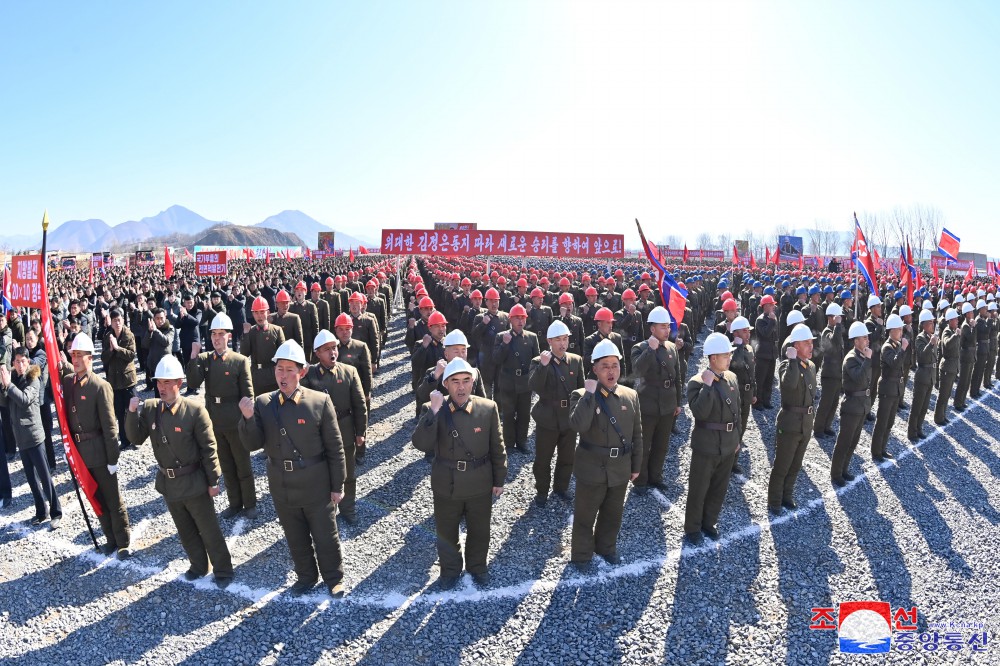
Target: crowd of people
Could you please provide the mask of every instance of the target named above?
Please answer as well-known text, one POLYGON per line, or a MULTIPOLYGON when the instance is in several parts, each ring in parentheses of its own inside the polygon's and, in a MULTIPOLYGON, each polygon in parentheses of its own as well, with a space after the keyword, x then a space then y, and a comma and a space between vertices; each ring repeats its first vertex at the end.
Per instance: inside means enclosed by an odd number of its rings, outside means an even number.
POLYGON ((657 280, 636 263, 533 260, 514 265, 478 257, 410 257, 398 272, 395 258, 363 256, 357 260, 230 262, 230 275, 215 282, 195 279, 191 264, 180 263, 169 280, 160 267, 110 271, 91 286, 77 272, 53 273, 49 280, 62 377, 50 378, 38 315, 15 311, 0 319, 0 417, 7 456, 0 467, 0 507, 12 501, 8 464, 19 452, 35 504, 33 523, 57 528, 63 515, 51 476, 59 465, 53 438, 52 381, 62 382, 69 433, 96 485, 105 555, 132 556, 129 522, 117 474, 119 457, 149 440, 158 470, 155 478, 190 563, 187 579, 213 574, 220 587, 228 585, 235 573, 219 520, 258 517, 251 453, 264 450, 270 494, 297 575, 290 591, 302 594, 322 580, 333 596, 345 594, 337 518, 355 524, 357 467, 365 463, 371 402, 391 322, 404 326, 414 400, 412 444, 428 457, 442 589, 452 589, 464 570, 482 587, 490 584, 487 561, 493 501, 504 492, 510 454, 531 457, 536 503, 572 504, 571 564, 588 573, 595 555, 615 565, 626 494, 667 490, 663 467, 670 446, 691 445, 683 540, 694 546, 720 538, 719 518, 733 475, 743 475, 744 436, 752 409, 775 421, 774 461, 768 481, 767 510, 773 517, 796 509, 796 481, 812 438, 835 438, 829 480, 839 488, 855 478, 865 421, 873 422, 869 454, 876 463, 891 459, 890 432, 897 418, 906 418, 909 440, 920 441, 935 391, 934 424, 947 425, 950 406, 959 413, 998 377, 998 324, 995 288, 989 284, 933 281, 911 294, 885 274, 875 290, 840 273, 702 266, 671 267, 688 296, 683 319, 661 306, 657 280), (699 341, 708 366, 700 373, 688 368, 699 341), (216 515, 213 501, 223 486, 228 508, 216 515), (686 406, 694 423, 689 433, 677 425, 686 406), (467 533, 463 552, 458 535, 463 519, 467 533), (100 352, 103 377, 93 371, 100 352), (394 298, 404 305, 394 318, 394 298), (205 404, 189 398, 200 390, 205 404))

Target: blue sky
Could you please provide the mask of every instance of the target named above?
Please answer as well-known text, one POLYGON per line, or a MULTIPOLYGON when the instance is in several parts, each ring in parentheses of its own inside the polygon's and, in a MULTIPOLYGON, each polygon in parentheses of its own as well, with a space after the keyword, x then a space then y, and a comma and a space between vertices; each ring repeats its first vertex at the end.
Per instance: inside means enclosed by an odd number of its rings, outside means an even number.
POLYGON ((151 215, 176 202, 211 218, 251 224, 286 208, 297 208, 342 231, 376 237, 382 227, 426 227, 437 221, 474 221, 490 229, 625 230, 632 245, 631 219, 639 217, 650 237, 678 234, 692 240, 704 230, 767 233, 779 224, 802 229, 819 219, 849 230, 851 212, 922 204, 938 207, 967 250, 998 254, 991 246, 1000 210, 995 192, 998 158, 1000 4, 925 2, 506 2, 70 3, 5 3, 0 13, 0 234, 28 233, 47 207, 54 221, 98 217, 112 224, 151 215))

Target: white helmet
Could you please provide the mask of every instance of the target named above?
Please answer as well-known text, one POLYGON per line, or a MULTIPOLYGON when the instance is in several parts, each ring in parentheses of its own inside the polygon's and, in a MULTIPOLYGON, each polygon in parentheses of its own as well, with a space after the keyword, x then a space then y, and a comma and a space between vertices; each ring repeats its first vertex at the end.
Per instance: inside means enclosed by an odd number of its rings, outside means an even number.
POLYGON ((231 331, 233 328, 233 324, 231 319, 226 313, 218 313, 211 322, 209 330, 226 330, 231 331))
POLYGON ((336 343, 339 347, 339 341, 333 333, 326 329, 321 329, 314 340, 314 350, 318 350, 327 343, 336 343))
POLYGON ((826 310, 826 316, 843 316, 843 309, 839 304, 835 303, 831 303, 826 310))
POLYGON ((878 305, 882 305, 882 301, 877 294, 871 294, 868 298, 867 303, 867 307, 870 308, 878 305))
POLYGON ((995 297, 993 293, 991 292, 986 295, 986 298, 987 302, 991 302, 995 301, 995 297))
POLYGON ((733 320, 730 326, 730 331, 745 330, 751 328, 750 324, 747 318, 740 316, 733 320))
POLYGON ((623 358, 616 345, 610 340, 605 339, 597 343, 592 353, 591 361, 595 363, 600 359, 609 356, 614 356, 619 359, 623 358))
POLYGON ((997 307, 996 303, 992 301, 988 303, 987 307, 988 311, 996 311, 997 307))
POLYGON ((153 378, 159 380, 170 380, 185 379, 185 374, 180 362, 172 355, 166 355, 157 364, 153 378))
POLYGON ((866 325, 862 322, 855 321, 851 325, 849 331, 849 338, 852 339, 869 335, 869 331, 866 325))
POLYGON ((570 330, 562 320, 554 320, 547 329, 546 338, 549 339, 570 335, 570 330))
POLYGON ((959 316, 958 312, 954 308, 949 308, 945 314, 945 321, 950 321, 958 318, 959 316))
POLYGON ((921 309, 925 310, 931 310, 933 309, 933 305, 930 300, 925 299, 922 303, 921 309))
POLYGON ((446 346, 461 345, 466 347, 470 346, 463 331, 456 329, 446 335, 443 341, 443 346, 448 347, 446 346))
POLYGON ((935 318, 932 312, 928 308, 921 311, 919 318, 919 323, 922 324, 929 321, 934 321, 935 318))
POLYGON ((789 337, 789 342, 794 343, 813 339, 813 334, 809 327, 803 324, 798 324, 793 329, 789 337))
POLYGON ((899 314, 900 317, 908 316, 913 314, 912 308, 905 304, 900 307, 899 314))
POLYGON ((886 330, 901 329, 904 325, 903 321, 899 315, 893 314, 887 318, 885 326, 886 330))
POLYGON ((71 345, 70 352, 78 351, 93 354, 95 353, 95 349, 94 344, 90 336, 84 333, 80 333, 75 336, 71 345))
POLYGON ((937 306, 939 310, 945 310, 951 305, 948 300, 948 299, 942 297, 938 303, 938 306, 937 306))
POLYGON ((977 310, 988 307, 987 306, 987 304, 985 300, 981 299, 979 299, 976 303, 975 309, 977 310))
POLYGON ((961 311, 963 315, 974 311, 973 305, 969 302, 965 302, 962 306, 962 310, 961 311))
POLYGON ((791 326, 803 323, 805 320, 804 316, 801 311, 797 310, 791 310, 787 316, 786 321, 786 326, 791 326))
POLYGON ((444 372, 442 381, 446 380, 452 376, 457 374, 468 373, 474 377, 475 375, 472 366, 464 359, 460 357, 456 357, 449 362, 446 367, 444 372))
POLYGON ((977 290, 976 294, 977 298, 982 298, 984 297, 986 292, 982 289, 981 288, 977 290))
POLYGON ((965 301, 965 297, 961 294, 957 294, 954 299, 953 305, 955 305, 966 302, 965 301))
POLYGON ((286 340, 277 350, 275 354, 272 358, 272 362, 276 363, 280 360, 289 360, 301 366, 306 366, 306 361, 304 351, 297 341, 293 340, 286 340))
POLYGON ((703 352, 706 356, 716 354, 729 354, 735 349, 730 342, 729 338, 725 335, 721 333, 712 333, 707 338, 704 344, 703 352))
POLYGON ((663 306, 657 306, 650 311, 647 317, 647 324, 671 324, 671 319, 669 313, 663 306))

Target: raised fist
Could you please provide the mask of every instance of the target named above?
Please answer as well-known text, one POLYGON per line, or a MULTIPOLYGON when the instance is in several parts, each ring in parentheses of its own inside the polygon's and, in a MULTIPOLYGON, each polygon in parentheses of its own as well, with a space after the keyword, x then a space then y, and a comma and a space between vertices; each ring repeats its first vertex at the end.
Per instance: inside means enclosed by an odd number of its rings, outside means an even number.
POLYGON ((901 341, 901 347, 904 351, 908 348, 909 344, 909 342, 908 338, 904 337, 903 337, 901 341))
POLYGON ((648 340, 648 344, 650 349, 654 350, 654 351, 658 349, 660 345, 660 342, 655 336, 651 335, 648 340))
POLYGON ((793 346, 789 346, 786 352, 786 357, 791 360, 795 360, 798 356, 797 351, 793 346))
POLYGON ((137 412, 140 401, 138 397, 133 396, 130 400, 128 410, 133 413, 137 412))
POLYGON ((446 368, 448 362, 443 359, 437 360, 434 370, 434 375, 439 381, 443 373, 446 368))
POLYGON ((591 394, 595 393, 597 388, 598 382, 596 379, 585 379, 585 392, 591 394))
POLYGON ((483 317, 483 321, 482 319, 483 324, 487 325, 490 323, 491 319, 490 315, 486 313, 483 317))
POLYGON ((510 344, 511 340, 512 340, 512 336, 510 332, 505 332, 502 337, 504 344, 510 344))
POLYGON ((675 344, 678 349, 682 349, 684 347, 685 343, 683 339, 679 338, 677 338, 675 342, 675 344))
POLYGON ((873 354, 872 348, 868 347, 867 347, 862 351, 862 355, 867 359, 871 359, 873 354))
POLYGON ((716 375, 710 370, 706 368, 701 375, 702 380, 706 385, 710 386, 714 383, 716 379, 716 375))
POLYGON ((245 419, 252 419, 254 412, 254 400, 248 397, 243 397, 239 403, 240 410, 245 419))
POLYGON ((427 348, 430 344, 432 340, 432 338, 429 334, 425 334, 422 339, 421 343, 423 347, 427 348))
POLYGON ((444 399, 443 394, 439 391, 435 390, 430 393, 430 405, 431 411, 436 415, 443 403, 444 399))
POLYGON ((540 354, 540 362, 542 366, 548 366, 552 358, 552 353, 549 351, 545 351, 540 354))
POLYGON ((407 325, 408 329, 413 329, 415 326, 416 321, 412 318, 408 318, 407 325))

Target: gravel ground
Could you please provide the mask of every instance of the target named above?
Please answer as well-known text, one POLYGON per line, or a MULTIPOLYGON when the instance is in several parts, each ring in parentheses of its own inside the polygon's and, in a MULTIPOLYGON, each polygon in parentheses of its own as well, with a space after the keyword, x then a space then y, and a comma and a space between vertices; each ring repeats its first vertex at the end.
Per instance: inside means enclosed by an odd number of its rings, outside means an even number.
MULTIPOLYGON (((236 582, 224 592, 207 581, 188 583, 178 576, 188 567, 165 506, 153 488, 153 460, 147 447, 122 455, 120 478, 132 522, 135 557, 124 563, 94 553, 64 463, 56 478, 66 514, 58 532, 26 525, 34 511, 19 461, 11 464, 15 506, 0 514, 0 655, 6 663, 230 663, 605 664, 609 663, 764 664, 847 663, 850 657, 839 652, 836 631, 810 631, 811 608, 869 599, 920 610, 920 628, 954 619, 990 623, 990 609, 999 602, 996 553, 1000 545, 1000 462, 996 437, 1000 398, 992 391, 916 448, 906 443, 905 415, 898 419, 889 448, 898 460, 874 467, 864 435, 854 466, 860 478, 836 493, 828 480, 833 441, 811 442, 798 488, 799 511, 768 523, 764 499, 773 451, 775 413, 753 413, 742 460, 749 476, 734 480, 720 522, 723 541, 696 549, 680 549, 689 455, 685 436, 675 436, 667 464, 670 491, 629 497, 619 544, 620 566, 599 565, 595 576, 582 576, 567 565, 572 507, 554 498, 542 510, 534 506, 530 458, 513 454, 506 494, 495 503, 490 561, 493 583, 487 591, 476 591, 467 578, 454 593, 439 593, 427 462, 409 443, 414 414, 401 320, 396 319, 377 380, 367 463, 359 472, 358 526, 342 528, 349 595, 339 602, 319 593, 294 599, 283 591, 293 581, 288 554, 267 493, 262 457, 254 456, 261 518, 222 522, 236 565, 236 582)), ((993 645, 984 652, 893 651, 879 663, 997 663, 993 645)), ((692 425, 686 416, 678 422, 683 433, 692 425)))

